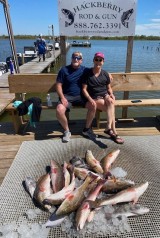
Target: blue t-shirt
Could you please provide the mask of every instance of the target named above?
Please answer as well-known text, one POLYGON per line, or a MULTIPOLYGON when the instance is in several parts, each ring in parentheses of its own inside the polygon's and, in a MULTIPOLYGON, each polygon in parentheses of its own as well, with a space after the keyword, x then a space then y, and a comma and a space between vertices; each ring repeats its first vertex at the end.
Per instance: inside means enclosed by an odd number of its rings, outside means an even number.
POLYGON ((81 66, 77 69, 74 69, 71 65, 67 65, 69 66, 62 67, 59 72, 57 78, 57 82, 62 83, 63 94, 69 95, 72 96, 77 96, 81 94, 82 82, 82 77, 85 67, 86 66, 81 66))

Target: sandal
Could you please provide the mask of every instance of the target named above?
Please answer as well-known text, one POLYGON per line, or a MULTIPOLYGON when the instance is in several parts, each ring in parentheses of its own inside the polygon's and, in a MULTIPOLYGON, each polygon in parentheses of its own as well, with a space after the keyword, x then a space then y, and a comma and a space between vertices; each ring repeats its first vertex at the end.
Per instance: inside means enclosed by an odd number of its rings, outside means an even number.
POLYGON ((104 133, 109 135, 113 141, 117 143, 118 144, 123 144, 124 142, 124 140, 118 135, 114 134, 113 130, 111 129, 107 129, 109 130, 105 130, 104 133))

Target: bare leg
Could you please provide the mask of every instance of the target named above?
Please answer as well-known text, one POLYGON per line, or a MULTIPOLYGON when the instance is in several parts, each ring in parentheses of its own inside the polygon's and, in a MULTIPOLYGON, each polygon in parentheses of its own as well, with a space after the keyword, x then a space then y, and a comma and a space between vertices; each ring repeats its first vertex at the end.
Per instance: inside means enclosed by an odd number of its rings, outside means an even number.
POLYGON ((96 104, 97 104, 97 108, 102 111, 106 112, 107 120, 106 130, 111 129, 112 129, 115 134, 117 134, 115 126, 115 108, 114 103, 109 102, 106 98, 105 102, 104 99, 97 99, 99 100, 95 100, 96 104))
POLYGON ((64 104, 58 104, 56 110, 56 114, 57 118, 64 130, 65 131, 69 131, 68 121, 66 115, 65 116, 66 108, 62 105, 64 104))
POLYGON ((112 129, 115 134, 117 134, 115 126, 115 108, 114 104, 109 102, 106 100, 105 103, 107 107, 106 113, 107 115, 107 128, 105 129, 112 129))
POLYGON ((96 110, 96 105, 97 104, 93 105, 89 102, 87 102, 85 107, 88 109, 86 117, 86 128, 90 128, 93 120, 95 116, 96 110))

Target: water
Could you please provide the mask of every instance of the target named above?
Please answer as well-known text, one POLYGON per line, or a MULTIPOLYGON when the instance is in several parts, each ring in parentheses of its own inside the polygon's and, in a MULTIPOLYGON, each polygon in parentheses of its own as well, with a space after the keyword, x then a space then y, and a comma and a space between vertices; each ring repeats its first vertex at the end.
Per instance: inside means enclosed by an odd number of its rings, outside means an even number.
MULTIPOLYGON (((84 58, 83 63, 85 66, 90 67, 93 65, 93 57, 96 52, 100 51, 105 54, 105 60, 103 68, 110 72, 125 72, 126 59, 127 49, 127 40, 91 40, 91 47, 71 47, 68 51, 66 60, 68 65, 70 63, 71 55, 73 52, 78 50, 82 52, 84 58)), ((131 71, 134 72, 145 72, 145 71, 149 72, 160 71, 160 45, 159 41, 140 41, 136 40, 138 41, 134 41, 133 48, 132 62, 132 66, 131 71)), ((0 61, 6 61, 6 58, 11 55, 11 50, 9 40, 5 39, 5 40, 0 39, 0 61)), ((17 39, 15 41, 16 49, 17 53, 24 53, 24 46, 34 46, 34 39, 25 40, 17 39)), ((59 68, 57 68, 55 72, 56 73, 58 72, 59 68)))
MULTIPOLYGON (((105 54, 105 60, 103 68, 104 69, 110 72, 125 72, 126 63, 127 47, 127 40, 91 40, 91 47, 70 47, 67 53, 66 60, 67 64, 70 64, 71 58, 72 53, 78 50, 82 52, 83 56, 83 64, 87 67, 92 67, 93 63, 93 57, 95 53, 100 51, 105 54)), ((133 48, 132 61, 132 65, 131 72, 153 72, 160 71, 160 45, 159 41, 143 41, 136 40, 138 41, 134 41, 133 48)), ((159 114, 159 107, 134 108, 129 108, 128 117, 143 115, 144 116, 154 116, 159 114)), ((6 61, 6 58, 11 55, 11 50, 9 40, 4 40, 0 39, 0 61, 6 61)), ((17 39, 19 40, 15 40, 16 48, 17 53, 21 53, 24 52, 24 46, 33 46, 35 39, 23 40, 17 39)), ((159 92, 141 92, 134 94, 135 93, 130 94, 132 98, 146 98, 144 97, 153 98, 159 98, 159 92)), ((53 73, 57 73, 61 65, 57 65, 52 71, 53 73)), ((116 116, 121 115, 121 109, 116 108, 116 116)), ((122 94, 116 92, 116 98, 118 99, 122 97, 122 94)), ((1 117, 0 120, 6 120, 1 117)))
MULTIPOLYGON (((0 39, 0 61, 6 61, 6 58, 12 55, 10 44, 9 40, 7 39, 3 39, 5 40, 0 39)), ((31 39, 27 40, 26 39, 22 40, 20 39, 16 39, 15 42, 16 52, 19 53, 24 53, 24 47, 27 46, 34 46, 34 43, 36 39, 35 40, 31 39)))
MULTIPOLYGON (((72 47, 70 48, 67 54, 67 61, 68 65, 70 63, 71 55, 74 51, 79 50, 81 51, 84 57, 83 62, 84 66, 91 67, 93 64, 93 57, 96 52, 103 52, 105 55, 105 60, 103 68, 108 71, 111 72, 125 72, 126 63, 127 45, 127 41, 125 40, 91 40, 91 48, 86 48, 80 47, 82 48, 72 47)), ((132 62, 132 66, 131 71, 134 72, 143 72, 160 71, 160 46, 159 41, 134 41, 133 49, 132 62), (158 52, 158 48, 159 46, 159 50, 158 52)))

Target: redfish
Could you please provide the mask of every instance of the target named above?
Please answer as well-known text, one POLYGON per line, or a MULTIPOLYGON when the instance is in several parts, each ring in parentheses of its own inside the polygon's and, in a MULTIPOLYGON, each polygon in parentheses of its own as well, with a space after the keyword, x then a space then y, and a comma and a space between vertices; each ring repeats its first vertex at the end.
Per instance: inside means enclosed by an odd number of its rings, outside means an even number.
POLYGON ((76 229, 79 230, 83 229, 84 226, 87 219, 89 215, 91 210, 90 208, 90 204, 85 200, 90 200, 95 201, 95 200, 97 197, 105 181, 105 180, 100 179, 102 180, 99 180, 97 185, 95 189, 89 193, 88 197, 86 198, 82 204, 78 209, 77 211, 75 221, 76 219, 76 229))
POLYGON ((106 174, 107 174, 109 170, 110 169, 112 164, 113 164, 120 152, 120 151, 121 150, 117 149, 115 150, 114 150, 108 154, 101 160, 101 164, 105 175, 106 174))
POLYGON ((102 175, 103 171, 103 170, 101 166, 99 161, 95 159, 95 157, 93 155, 91 150, 87 150, 86 153, 85 157, 88 164, 92 169, 93 170, 98 173, 101 173, 102 175))
POLYGON ((135 186, 131 188, 128 188, 124 190, 109 198, 98 199, 95 201, 90 201, 90 205, 92 208, 96 208, 107 205, 113 205, 118 203, 129 202, 133 201, 133 204, 135 204, 138 200, 141 195, 145 192, 148 187, 148 182, 147 182, 140 185, 135 186))
POLYGON ((51 179, 53 192, 55 193, 61 190, 64 186, 64 176, 62 168, 56 161, 52 160, 51 161, 51 179))
POLYGON ((89 189, 89 185, 91 182, 91 181, 95 179, 95 175, 94 177, 90 172, 87 177, 81 186, 77 188, 69 195, 66 198, 62 203, 56 212, 56 215, 64 215, 74 211, 77 210, 77 209, 85 198, 85 192, 89 189))
POLYGON ((45 205, 43 204, 43 200, 48 197, 51 193, 52 191, 50 185, 50 175, 48 174, 44 174, 46 175, 41 176, 38 181, 37 184, 34 194, 34 197, 39 204, 46 209, 48 210, 52 207, 49 205, 45 205))
POLYGON ((62 203, 65 199, 67 196, 71 194, 75 187, 75 177, 73 173, 72 176, 72 180, 69 186, 65 187, 61 190, 56 193, 51 194, 42 202, 45 204, 58 205, 62 203))

